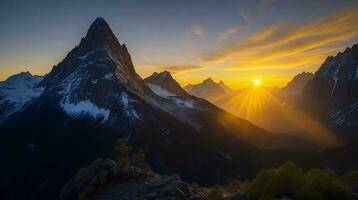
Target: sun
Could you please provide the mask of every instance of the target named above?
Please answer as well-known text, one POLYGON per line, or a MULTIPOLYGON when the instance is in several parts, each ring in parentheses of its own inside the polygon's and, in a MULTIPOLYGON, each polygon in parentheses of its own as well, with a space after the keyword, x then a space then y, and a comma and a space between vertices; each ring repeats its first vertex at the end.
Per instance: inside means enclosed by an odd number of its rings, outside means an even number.
POLYGON ((253 78, 253 83, 255 86, 259 86, 261 84, 261 80, 257 78, 255 78, 254 80, 253 78))

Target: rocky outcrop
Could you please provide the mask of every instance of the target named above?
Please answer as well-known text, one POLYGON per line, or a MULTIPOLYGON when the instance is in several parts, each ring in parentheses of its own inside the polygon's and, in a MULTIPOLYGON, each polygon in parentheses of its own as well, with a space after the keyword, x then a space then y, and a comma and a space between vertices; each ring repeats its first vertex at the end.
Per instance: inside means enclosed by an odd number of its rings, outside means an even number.
POLYGON ((144 199, 186 199, 195 200, 204 199, 205 193, 200 190, 193 190, 188 184, 184 182, 177 176, 168 176, 160 175, 150 172, 146 172, 143 170, 134 166, 120 167, 113 161, 108 159, 104 160, 97 160, 86 169, 82 169, 72 178, 68 181, 61 191, 59 198, 59 200, 91 199, 96 200, 115 200, 119 199, 123 200, 144 199))

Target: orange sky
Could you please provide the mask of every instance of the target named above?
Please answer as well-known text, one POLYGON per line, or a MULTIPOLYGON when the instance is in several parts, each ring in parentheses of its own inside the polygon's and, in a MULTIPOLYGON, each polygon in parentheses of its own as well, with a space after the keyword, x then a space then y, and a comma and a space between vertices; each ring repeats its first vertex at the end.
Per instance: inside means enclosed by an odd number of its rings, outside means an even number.
MULTIPOLYGON (((304 71, 315 72, 328 56, 333 56, 346 48, 358 42, 358 3, 350 0, 340 3, 336 1, 325 1, 324 5, 316 1, 292 2, 275 0, 267 1, 260 0, 247 3, 243 1, 216 4, 212 3, 199 12, 196 8, 200 8, 204 5, 193 3, 192 8, 186 5, 168 4, 168 10, 173 15, 168 16, 160 12, 144 12, 153 18, 116 16, 124 13, 113 11, 96 9, 96 13, 91 12, 88 16, 99 15, 107 15, 113 12, 113 16, 107 17, 110 26, 121 42, 126 44, 132 56, 136 71, 144 78, 155 72, 169 70, 182 86, 192 83, 198 83, 210 77, 216 81, 222 80, 230 87, 234 89, 246 87, 252 83, 252 79, 259 78, 264 86, 272 86, 283 87, 296 75, 304 71), (182 15, 182 11, 187 11, 190 16, 185 19, 182 15), (214 15, 212 11, 217 11, 214 15)), ((0 33, 0 81, 11 75, 23 71, 30 71, 34 74, 42 75, 48 73, 54 65, 61 61, 67 53, 80 41, 91 22, 88 17, 79 18, 77 12, 73 12, 70 28, 64 28, 68 22, 58 23, 63 18, 55 18, 50 21, 41 22, 49 24, 44 25, 37 23, 39 19, 19 18, 17 23, 10 20, 14 15, 9 11, 7 22, 12 23, 5 31, 0 33), (20 26, 26 28, 20 32, 20 26)), ((147 5, 142 5, 144 11, 148 11, 147 5)), ((150 7, 150 9, 161 9, 158 7, 150 7)), ((49 11, 56 12, 57 8, 49 11)))

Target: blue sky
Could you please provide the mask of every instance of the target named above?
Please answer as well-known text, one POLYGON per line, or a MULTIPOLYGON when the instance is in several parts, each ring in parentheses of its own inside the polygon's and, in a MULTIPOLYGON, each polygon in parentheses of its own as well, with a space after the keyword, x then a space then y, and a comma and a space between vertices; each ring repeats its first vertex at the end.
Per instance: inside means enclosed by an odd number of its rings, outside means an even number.
POLYGON ((93 0, 51 1, 8 1, 0 0, 0 71, 0 81, 17 72, 28 70, 36 74, 45 74, 67 54, 83 37, 92 21, 99 16, 105 18, 120 41, 126 43, 130 51, 138 73, 144 77, 155 71, 166 69, 172 72, 182 85, 199 82, 209 76, 217 80, 223 80, 235 88, 243 87, 251 79, 255 77, 261 78, 266 85, 282 86, 293 76, 302 71, 315 71, 327 55, 334 55, 346 47, 358 42, 358 26, 351 22, 357 21, 358 1, 352 0, 337 1, 327 0, 323 1, 293 0, 221 0, 217 1, 203 0, 164 1, 156 0, 109 0, 97 1, 93 0), (286 36, 297 35, 305 32, 304 36, 285 41, 286 36), (322 34, 317 33, 316 27, 325 30, 322 34), (267 49, 262 48, 267 42, 271 44, 267 49), (307 61, 301 61, 307 56, 307 61), (278 44, 273 48, 272 44, 278 44))

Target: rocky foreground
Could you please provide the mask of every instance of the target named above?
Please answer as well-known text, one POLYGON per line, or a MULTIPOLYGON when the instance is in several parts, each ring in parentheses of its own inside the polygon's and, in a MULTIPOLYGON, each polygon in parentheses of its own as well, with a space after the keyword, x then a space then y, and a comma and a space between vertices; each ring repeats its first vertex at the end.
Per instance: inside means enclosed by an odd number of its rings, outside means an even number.
MULTIPOLYGON (((170 176, 157 174, 131 165, 124 167, 118 166, 115 161, 108 159, 98 159, 87 168, 83 168, 78 171, 75 176, 70 179, 61 190, 58 200, 82 200, 86 199, 97 200, 160 200, 168 199, 173 200, 245 200, 245 193, 239 190, 228 194, 228 192, 217 194, 210 189, 191 185, 181 180, 179 176, 175 175, 170 176)), ((352 196, 348 199, 358 199, 358 183, 353 183, 352 188, 352 196)), ((276 200, 293 200, 295 199, 283 196, 280 198, 268 198, 276 200)))
POLYGON ((134 166, 120 167, 112 160, 108 159, 104 160, 98 159, 86 169, 82 169, 65 185, 60 194, 59 200, 82 199, 105 200, 112 200, 155 199, 189 199, 193 200, 198 199, 205 199, 206 194, 205 189, 192 189, 188 184, 181 180, 179 176, 170 176, 160 175, 150 172, 145 172, 144 170, 134 166))

